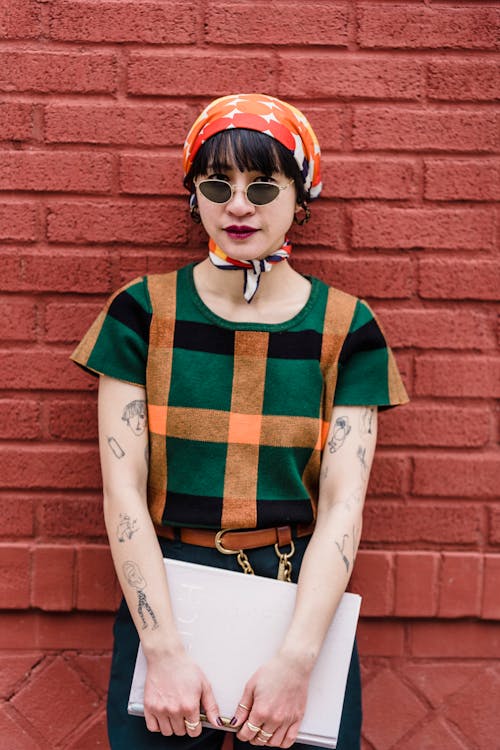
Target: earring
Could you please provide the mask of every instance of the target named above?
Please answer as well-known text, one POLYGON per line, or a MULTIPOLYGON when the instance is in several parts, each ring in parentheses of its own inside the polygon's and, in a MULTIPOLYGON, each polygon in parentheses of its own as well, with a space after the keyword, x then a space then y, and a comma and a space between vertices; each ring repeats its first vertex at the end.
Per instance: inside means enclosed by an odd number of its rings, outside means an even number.
POLYGON ((297 212, 294 215, 294 221, 297 225, 302 226, 306 224, 310 219, 311 215, 311 212, 307 204, 302 204, 301 208, 304 210, 304 215, 299 220, 297 212))
POLYGON ((191 218, 195 224, 201 224, 201 218, 197 201, 196 194, 192 192, 189 201, 189 207, 191 218))

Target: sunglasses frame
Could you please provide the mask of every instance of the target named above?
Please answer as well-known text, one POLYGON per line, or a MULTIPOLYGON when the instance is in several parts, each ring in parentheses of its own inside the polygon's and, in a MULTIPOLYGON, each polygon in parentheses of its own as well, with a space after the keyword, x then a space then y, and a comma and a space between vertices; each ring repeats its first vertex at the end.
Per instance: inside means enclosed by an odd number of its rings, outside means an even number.
POLYGON ((250 183, 244 188, 225 181, 225 180, 207 178, 199 181, 196 186, 200 191, 204 198, 217 205, 224 205, 230 202, 234 196, 234 193, 238 190, 242 190, 245 194, 246 200, 255 206, 259 206, 268 205, 278 198, 281 191, 282 191, 289 187, 294 181, 292 178, 286 185, 278 185, 274 183, 263 183, 258 181, 254 181, 250 183), (275 187, 278 191, 275 197, 264 203, 255 203, 248 197, 248 190, 255 185, 263 185, 275 187), (208 183, 224 184, 223 185, 230 188, 231 193, 227 200, 221 201, 215 201, 208 197, 199 186, 208 183))

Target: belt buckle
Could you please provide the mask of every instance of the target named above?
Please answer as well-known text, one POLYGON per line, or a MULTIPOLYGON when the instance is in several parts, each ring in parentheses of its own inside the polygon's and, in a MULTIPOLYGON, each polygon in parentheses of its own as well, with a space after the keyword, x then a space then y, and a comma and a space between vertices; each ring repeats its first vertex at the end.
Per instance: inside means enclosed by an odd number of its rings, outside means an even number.
POLYGON ((222 541, 223 536, 230 531, 234 531, 234 529, 220 529, 215 536, 215 546, 218 551, 226 555, 237 555, 237 561, 244 573, 253 575, 254 571, 247 556, 243 550, 244 549, 236 550, 229 550, 224 547, 222 541))

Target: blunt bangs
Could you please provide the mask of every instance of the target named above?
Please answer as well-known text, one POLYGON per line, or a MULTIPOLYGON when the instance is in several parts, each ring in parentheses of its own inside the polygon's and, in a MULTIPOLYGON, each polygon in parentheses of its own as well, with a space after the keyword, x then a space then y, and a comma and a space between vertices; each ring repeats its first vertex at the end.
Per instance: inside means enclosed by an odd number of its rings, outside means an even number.
POLYGON ((306 199, 304 185, 299 168, 292 154, 278 141, 272 137, 258 131, 239 128, 232 128, 215 134, 206 141, 197 152, 190 170, 184 180, 184 184, 187 189, 192 190, 194 181, 197 177, 213 172, 223 172, 235 165, 241 171, 256 171, 268 176, 278 172, 294 180, 297 193, 297 203, 302 204, 306 199))

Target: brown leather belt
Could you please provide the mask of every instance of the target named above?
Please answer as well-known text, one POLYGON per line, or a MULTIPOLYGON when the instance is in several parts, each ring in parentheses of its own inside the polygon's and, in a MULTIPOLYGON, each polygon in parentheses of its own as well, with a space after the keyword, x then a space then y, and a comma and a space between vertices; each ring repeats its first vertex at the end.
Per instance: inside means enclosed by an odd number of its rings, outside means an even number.
POLYGON ((314 524, 308 525, 298 525, 293 534, 290 526, 251 530, 225 530, 218 532, 202 529, 184 527, 180 528, 168 526, 155 526, 156 531, 159 536, 172 540, 179 540, 184 543, 213 548, 219 548, 216 542, 216 537, 226 550, 236 552, 243 549, 252 549, 276 544, 280 547, 290 545, 293 537, 303 537, 313 534, 314 524))

